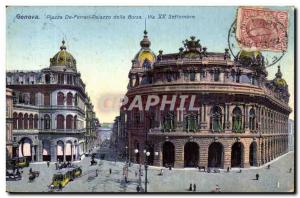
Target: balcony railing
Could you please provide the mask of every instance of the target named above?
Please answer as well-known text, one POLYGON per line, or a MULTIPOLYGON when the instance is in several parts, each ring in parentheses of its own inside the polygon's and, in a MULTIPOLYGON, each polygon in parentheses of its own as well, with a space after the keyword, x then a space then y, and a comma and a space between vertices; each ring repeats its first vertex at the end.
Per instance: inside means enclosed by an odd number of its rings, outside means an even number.
POLYGON ((13 134, 24 134, 28 133, 26 134, 39 133, 72 133, 70 134, 85 133, 86 131, 86 129, 84 128, 82 129, 13 129, 13 134))
POLYGON ((73 110, 83 112, 81 113, 85 114, 85 111, 79 107, 78 106, 74 106, 58 105, 47 106, 41 105, 36 105, 21 103, 16 103, 14 107, 15 108, 29 108, 37 110, 57 110, 55 109, 62 110, 73 110))

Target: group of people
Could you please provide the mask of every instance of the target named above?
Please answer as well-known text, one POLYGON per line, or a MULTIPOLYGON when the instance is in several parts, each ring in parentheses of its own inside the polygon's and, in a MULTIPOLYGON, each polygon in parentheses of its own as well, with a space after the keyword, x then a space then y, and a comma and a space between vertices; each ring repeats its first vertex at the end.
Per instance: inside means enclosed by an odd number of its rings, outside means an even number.
POLYGON ((190 191, 194 191, 195 193, 196 189, 196 184, 192 185, 192 183, 190 183, 189 190, 190 191))
MULTIPOLYGON (((57 164, 57 162, 55 163, 56 169, 56 170, 69 167, 72 167, 72 163, 70 161, 61 163, 60 160, 57 164)), ((50 163, 48 164, 47 162, 47 166, 49 167, 50 163)))

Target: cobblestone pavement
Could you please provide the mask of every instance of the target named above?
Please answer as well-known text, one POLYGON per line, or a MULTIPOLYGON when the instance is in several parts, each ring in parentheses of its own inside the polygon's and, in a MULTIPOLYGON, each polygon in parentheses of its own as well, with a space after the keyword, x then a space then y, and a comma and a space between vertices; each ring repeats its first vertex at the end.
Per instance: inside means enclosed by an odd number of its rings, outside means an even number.
MULTIPOLYGON (((148 186, 148 192, 188 192, 189 183, 196 184, 196 192, 211 192, 218 185, 222 192, 294 192, 294 170, 289 174, 289 168, 294 167, 294 153, 291 152, 271 162, 271 168, 269 169, 265 166, 258 168, 242 169, 241 174, 238 169, 233 169, 228 173, 222 170, 221 173, 212 173, 200 172, 196 169, 192 168, 186 169, 174 169, 172 170, 164 169, 163 176, 159 176, 160 167, 149 167, 148 176, 149 183, 148 186), (255 173, 260 175, 259 180, 255 180, 255 173)), ((136 176, 136 171, 138 174, 138 165, 129 166, 128 179, 129 183, 125 183, 123 173, 124 162, 118 162, 103 160, 98 160, 98 165, 94 166, 90 166, 90 156, 79 162, 73 162, 82 167, 83 171, 83 176, 69 183, 62 191, 65 192, 136 192, 136 188, 138 184, 138 176, 136 176), (97 177, 95 171, 98 168, 98 175, 97 177), (112 173, 108 173, 111 167, 112 173)), ((31 183, 28 182, 28 176, 29 168, 23 168, 22 180, 16 181, 7 181, 7 191, 12 192, 48 192, 48 186, 51 182, 52 175, 56 172, 54 163, 52 163, 48 169, 46 163, 35 163, 30 165, 31 169, 40 171, 40 176, 31 183)), ((144 177, 142 177, 142 183, 144 189, 144 177)))

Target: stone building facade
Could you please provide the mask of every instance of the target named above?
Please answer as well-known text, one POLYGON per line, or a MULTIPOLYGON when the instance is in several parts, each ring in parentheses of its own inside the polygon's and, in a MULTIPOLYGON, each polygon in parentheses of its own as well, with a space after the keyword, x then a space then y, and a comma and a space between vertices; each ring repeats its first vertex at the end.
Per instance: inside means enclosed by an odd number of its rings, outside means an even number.
POLYGON ((11 89, 6 88, 6 157, 7 159, 11 159, 12 157, 13 143, 12 141, 13 137, 12 132, 13 126, 13 122, 12 118, 13 114, 13 98, 12 93, 13 93, 11 89))
POLYGON ((100 128, 100 123, 96 116, 96 114, 94 110, 94 106, 91 101, 89 97, 87 98, 86 107, 86 132, 85 136, 86 146, 85 150, 91 152, 96 145, 97 143, 97 130, 99 126, 100 128))
POLYGON ((50 60, 50 66, 41 70, 33 71, 6 71, 6 83, 7 87, 13 90, 13 114, 12 118, 13 126, 13 140, 14 144, 13 153, 14 156, 25 157, 32 161, 69 161, 78 160, 85 154, 87 146, 86 145, 86 104, 88 101, 88 96, 85 90, 85 85, 81 79, 81 75, 76 68, 76 60, 66 49, 65 42, 63 41, 59 51, 50 60))
POLYGON ((268 80, 263 54, 257 51, 252 52, 240 51, 234 60, 231 59, 228 48, 221 53, 211 52, 193 37, 184 41, 184 45, 177 53, 165 54, 160 50, 158 56, 150 50, 150 43, 146 30, 141 44, 141 49, 134 58, 132 62, 132 67, 129 73, 129 83, 126 95, 131 102, 139 94, 144 104, 148 95, 156 95, 160 97, 160 102, 148 110, 140 110, 136 108, 130 111, 126 110, 129 106, 123 106, 120 111, 127 115, 126 126, 128 135, 129 157, 133 162, 144 163, 145 158, 144 150, 149 151, 148 163, 157 166, 171 165, 175 167, 190 167, 199 166, 225 168, 230 167, 239 167, 260 166, 272 160, 288 151, 288 120, 291 109, 288 105, 289 99, 288 86, 282 75, 279 65, 275 78, 268 80), (193 106, 200 107, 196 110, 191 110, 184 104, 185 109, 177 108, 181 105, 176 101, 174 110, 168 105, 162 111, 160 107, 165 94, 168 101, 172 100, 172 96, 188 95, 187 104, 192 101, 192 95, 197 96, 193 106))

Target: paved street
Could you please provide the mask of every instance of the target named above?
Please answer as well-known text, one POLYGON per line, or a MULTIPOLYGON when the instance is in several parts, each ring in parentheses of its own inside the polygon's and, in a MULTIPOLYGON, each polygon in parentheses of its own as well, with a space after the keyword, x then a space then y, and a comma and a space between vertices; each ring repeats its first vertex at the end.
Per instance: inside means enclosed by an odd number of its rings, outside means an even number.
MULTIPOLYGON (((291 152, 270 163, 272 168, 267 170, 267 167, 244 169, 239 173, 239 169, 232 169, 229 174, 222 170, 221 173, 214 173, 198 172, 198 170, 193 168, 185 169, 175 169, 171 170, 165 169, 163 176, 159 176, 160 168, 154 167, 150 167, 148 173, 149 182, 148 187, 148 192, 189 192, 188 189, 190 183, 197 185, 197 192, 211 192, 218 184, 222 192, 292 192, 294 188, 294 171, 289 174, 289 168, 294 166, 294 153, 291 152), (257 172, 260 176, 259 181, 254 179, 257 172)), ((62 191, 65 192, 136 192, 136 188, 138 183, 138 176, 136 177, 135 172, 138 172, 138 165, 134 165, 129 168, 128 178, 129 183, 124 183, 123 170, 124 162, 117 162, 105 160, 98 160, 98 165, 94 166, 90 166, 90 157, 86 157, 80 162, 74 162, 83 168, 83 176, 69 183, 62 191), (98 168, 98 175, 96 178, 95 171, 98 168), (108 173, 110 168, 112 169, 112 174, 108 173)), ((46 163, 37 163, 29 165, 32 169, 40 171, 40 176, 32 183, 28 183, 28 176, 29 168, 23 168, 23 179, 19 181, 7 181, 7 191, 14 192, 48 192, 48 186, 51 182, 52 175, 56 172, 54 163, 52 163, 48 169, 46 163)))

